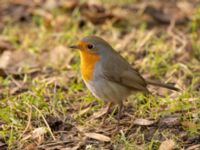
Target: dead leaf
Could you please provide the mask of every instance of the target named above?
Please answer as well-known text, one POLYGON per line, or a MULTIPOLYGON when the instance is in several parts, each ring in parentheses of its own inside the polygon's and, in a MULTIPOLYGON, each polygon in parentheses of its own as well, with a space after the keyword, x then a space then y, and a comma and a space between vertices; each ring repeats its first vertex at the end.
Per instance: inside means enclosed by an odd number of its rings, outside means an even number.
POLYGON ((111 138, 102 134, 89 132, 87 133, 85 133, 85 135, 86 137, 94 139, 100 141, 107 142, 111 141, 111 138))
POLYGON ((2 22, 0 18, 0 31, 2 31, 4 29, 5 25, 3 22, 3 20, 2 22))
POLYGON ((70 10, 76 8, 74 7, 78 6, 79 2, 79 0, 69 0, 65 1, 67 0, 63 0, 60 2, 60 6, 62 6, 62 7, 70 10))
POLYGON ((37 68, 40 64, 40 63, 36 57, 37 56, 27 51, 23 50, 17 50, 19 51, 14 51, 12 52, 10 57, 9 62, 6 69, 10 72, 15 73, 20 69, 18 68, 22 68, 26 66, 27 67, 33 68, 37 68))
POLYGON ((175 143, 173 140, 166 140, 162 142, 159 148, 159 150, 173 150, 174 149, 176 144, 175 143))
POLYGON ((82 138, 84 139, 81 139, 81 141, 77 143, 78 144, 70 149, 71 150, 75 150, 80 149, 80 147, 86 144, 86 138, 82 138))
POLYGON ((34 1, 32 0, 11 0, 11 3, 14 4, 18 5, 29 6, 34 5, 34 1))
MULTIPOLYGON (((21 21, 21 22, 29 20, 31 17, 32 12, 34 7, 32 4, 31 7, 26 6, 28 5, 15 4, 11 2, 9 6, 8 4, 8 7, 5 8, 5 12, 9 12, 4 14, 12 18, 12 22, 17 22, 21 21)), ((30 5, 30 4, 31 3, 27 4, 30 5)))
POLYGON ((42 143, 44 139, 44 135, 47 133, 47 129, 44 127, 41 127, 34 129, 31 133, 25 136, 21 141, 24 141, 29 139, 36 140, 38 144, 41 144, 42 143))
POLYGON ((141 119, 137 119, 133 122, 135 125, 148 126, 155 124, 157 121, 153 120, 142 119, 141 117, 141 119))
POLYGON ((65 25, 64 25, 68 20, 68 16, 64 15, 60 15, 55 18, 53 23, 52 24, 54 28, 57 32, 62 32, 64 29, 65 25))
MULTIPOLYGON (((26 92, 28 89, 27 85, 25 85, 21 84, 20 86, 17 86, 9 89, 9 93, 12 95, 16 95, 20 93, 26 92)), ((17 82, 16 80, 15 82, 17 82)), ((17 83, 19 84, 21 83, 17 83)))
POLYGON ((197 128, 197 124, 193 122, 189 121, 184 121, 181 123, 184 128, 192 129, 197 128))
POLYGON ((150 4, 146 7, 144 12, 148 14, 153 18, 161 23, 166 23, 168 24, 172 22, 173 21, 177 24, 181 24, 185 23, 188 19, 188 16, 179 8, 175 2, 171 3, 164 2, 162 3, 154 3, 150 4))
POLYGON ((33 150, 37 149, 37 145, 35 143, 32 143, 28 144, 26 147, 25 145, 25 150, 33 150))
POLYGON ((2 69, 6 69, 10 61, 11 57, 11 51, 4 51, 0 57, 0 68, 2 69))
POLYGON ((60 45, 56 47, 50 51, 49 56, 49 62, 47 62, 56 67, 60 67, 69 65, 70 62, 73 57, 73 53, 70 53, 72 52, 65 47, 67 46, 60 45))
POLYGON ((72 137, 72 139, 68 137, 66 141, 65 140, 59 141, 53 141, 42 144, 44 145, 40 145, 36 148, 48 150, 53 150, 57 149, 62 150, 74 150, 81 149, 79 148, 86 144, 86 139, 87 139, 86 137, 82 138, 78 138, 78 139, 72 137))
POLYGON ((180 117, 177 115, 168 115, 170 116, 165 116, 160 119, 158 124, 161 126, 173 126, 180 125, 180 117))
POLYGON ((32 137, 33 139, 43 136, 46 132, 47 134, 47 131, 45 127, 41 127, 34 129, 32 133, 32 137))
POLYGON ((60 1, 52 0, 48 0, 44 2, 45 3, 40 5, 42 5, 44 9, 49 10, 56 9, 54 8, 58 7, 59 3, 58 2, 60 1))
POLYGON ((102 116, 108 112, 109 108, 109 106, 108 106, 101 108, 101 109, 93 114, 91 118, 94 119, 100 118, 102 116))
POLYGON ((193 145, 187 148, 186 150, 199 150, 200 148, 200 144, 196 144, 198 145, 193 145))
POLYGON ((101 24, 105 22, 106 20, 111 19, 114 17, 113 14, 105 9, 104 6, 98 3, 84 3, 81 7, 81 14, 90 21, 95 24, 101 24))
POLYGON ((0 38, 0 53, 1 53, 6 50, 13 50, 14 48, 12 44, 10 42, 0 38))
POLYGON ((193 16, 194 11, 194 7, 193 7, 191 2, 183 1, 179 1, 178 3, 177 1, 177 6, 181 11, 187 15, 187 17, 189 17, 193 16))
POLYGON ((0 76, 4 78, 7 77, 7 74, 5 70, 0 68, 0 76))
POLYGON ((89 20, 93 23, 96 24, 100 24, 104 23, 107 19, 109 19, 113 18, 113 15, 110 13, 101 13, 103 14, 97 13, 91 13, 88 11, 83 11, 82 14, 89 20))

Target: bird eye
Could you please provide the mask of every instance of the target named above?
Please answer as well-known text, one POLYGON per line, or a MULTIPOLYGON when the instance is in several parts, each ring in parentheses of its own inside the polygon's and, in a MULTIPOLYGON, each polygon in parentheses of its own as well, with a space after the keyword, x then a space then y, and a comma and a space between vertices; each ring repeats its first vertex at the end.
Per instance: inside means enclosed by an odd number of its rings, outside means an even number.
POLYGON ((92 43, 91 45, 90 43, 87 47, 89 48, 87 49, 92 49, 93 47, 92 43))

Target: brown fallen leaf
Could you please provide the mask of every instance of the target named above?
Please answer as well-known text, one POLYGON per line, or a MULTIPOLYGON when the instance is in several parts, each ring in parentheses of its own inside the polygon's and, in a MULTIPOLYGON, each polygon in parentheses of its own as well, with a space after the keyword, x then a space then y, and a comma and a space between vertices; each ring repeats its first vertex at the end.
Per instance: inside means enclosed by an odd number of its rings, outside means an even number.
POLYGON ((3 39, 2 40, 0 36, 0 53, 1 53, 6 50, 13 50, 14 48, 14 47, 10 42, 3 39))
POLYGON ((87 137, 79 138, 74 138, 72 139, 68 137, 67 140, 63 140, 63 139, 60 141, 50 141, 41 145, 38 146, 37 149, 52 150, 58 150, 56 149, 63 150, 73 150, 82 149, 79 147, 81 147, 86 144, 86 141, 87 137))
POLYGON ((0 68, 0 76, 4 78, 7 77, 7 74, 5 70, 0 68))
POLYGON ((197 145, 193 145, 187 148, 186 150, 199 150, 200 148, 200 144, 195 144, 197 145))
POLYGON ((71 51, 66 48, 66 46, 62 45, 60 45, 56 47, 50 51, 49 56, 50 54, 49 58, 50 56, 49 61, 50 59, 49 63, 54 66, 56 67, 60 67, 69 65, 70 62, 74 55, 71 51))
POLYGON ((157 121, 153 120, 142 119, 141 117, 141 119, 137 119, 133 122, 135 125, 148 126, 155 124, 157 121))
POLYGON ((17 82, 17 86, 14 87, 9 89, 9 93, 12 95, 16 95, 20 93, 26 92, 28 89, 27 85, 22 84, 16 81, 14 81, 16 85, 17 82))
POLYGON ((165 116, 159 119, 159 123, 157 123, 161 126, 173 126, 180 125, 180 116, 176 115, 168 115, 170 116, 165 116))
POLYGON ((14 1, 9 3, 11 4, 7 6, 4 10, 4 12, 9 12, 4 14, 6 16, 8 16, 12 18, 12 22, 22 22, 30 20, 34 6, 32 4, 31 7, 28 6, 30 3, 28 5, 24 5, 12 3, 15 1, 13 0, 14 1))
POLYGON ((177 7, 189 18, 193 16, 194 10, 194 6, 195 4, 188 1, 177 1, 177 7))
POLYGON ((91 118, 94 119, 100 118, 102 116, 108 112, 109 108, 108 104, 107 106, 102 108, 98 111, 93 114, 91 118))
POLYGON ((162 142, 159 148, 159 150, 173 150, 175 147, 175 142, 173 140, 169 139, 170 140, 166 140, 162 142))
POLYGON ((197 124, 193 122, 189 121, 184 121, 181 123, 184 128, 192 129, 193 128, 197 128, 197 124))
POLYGON ((29 6, 34 5, 34 1, 32 0, 11 0, 11 2, 10 0, 11 4, 13 4, 25 6, 29 6))
POLYGON ((0 57, 0 68, 2 69, 6 69, 10 61, 11 57, 11 51, 4 51, 0 57))
POLYGON ((88 11, 83 11, 82 14, 89 20, 93 23, 95 24, 99 24, 103 23, 108 19, 114 18, 112 17, 114 16, 110 13, 105 12, 107 13, 91 13, 88 11))
POLYGON ((62 32, 64 30, 65 24, 68 20, 69 19, 67 15, 60 15, 56 17, 55 18, 53 24, 52 24, 55 30, 55 31, 60 32, 62 32))
POLYGON ((59 5, 59 1, 53 0, 46 0, 48 1, 44 1, 42 5, 42 3, 39 4, 41 5, 43 9, 50 10, 57 8, 59 5))
POLYGON ((86 144, 86 138, 82 138, 84 139, 81 139, 81 141, 77 143, 78 144, 70 149, 71 150, 75 150, 80 149, 80 147, 86 144))
POLYGON ((44 127, 40 127, 35 129, 30 133, 28 134, 20 141, 25 141, 29 139, 36 140, 37 142, 37 144, 41 144, 42 143, 44 139, 44 135, 47 133, 47 129, 44 127))
MULTIPOLYGON (((173 21, 177 24, 181 24, 185 23, 188 19, 188 18, 187 14, 183 11, 182 12, 183 8, 180 8, 181 6, 178 7, 176 3, 168 3, 168 0, 167 2, 159 3, 154 3, 150 4, 146 7, 144 12, 148 14, 157 21, 161 22, 159 23, 164 23, 168 24, 172 22, 173 21)), ((192 11, 193 11, 193 9, 189 10, 192 11)))
POLYGON ((111 141, 111 138, 102 134, 90 132, 86 133, 84 133, 86 137, 94 139, 100 141, 107 142, 111 141))
POLYGON ((106 20, 111 19, 114 17, 112 13, 107 10, 106 10, 104 6, 98 3, 83 3, 85 4, 81 5, 81 14, 90 21, 94 24, 101 24, 105 22, 106 20))
MULTIPOLYGON (((5 25, 1 19, 0 20, 0 31, 2 31, 3 30, 5 25)), ((1 13, 1 12, 0 11, 0 13, 1 13)))
POLYGON ((35 143, 31 143, 26 146, 25 147, 26 150, 33 150, 37 149, 37 145, 35 143))
POLYGON ((66 9, 71 10, 78 6, 79 4, 79 0, 69 0, 65 1, 67 0, 63 0, 60 2, 60 6, 66 9))

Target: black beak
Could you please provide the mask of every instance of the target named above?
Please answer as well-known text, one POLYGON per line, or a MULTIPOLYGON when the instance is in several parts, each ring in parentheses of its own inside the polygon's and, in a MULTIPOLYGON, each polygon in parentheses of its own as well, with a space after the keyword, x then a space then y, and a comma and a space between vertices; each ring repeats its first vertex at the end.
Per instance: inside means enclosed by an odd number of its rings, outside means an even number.
POLYGON ((78 49, 80 48, 76 45, 72 45, 68 47, 74 49, 78 49))

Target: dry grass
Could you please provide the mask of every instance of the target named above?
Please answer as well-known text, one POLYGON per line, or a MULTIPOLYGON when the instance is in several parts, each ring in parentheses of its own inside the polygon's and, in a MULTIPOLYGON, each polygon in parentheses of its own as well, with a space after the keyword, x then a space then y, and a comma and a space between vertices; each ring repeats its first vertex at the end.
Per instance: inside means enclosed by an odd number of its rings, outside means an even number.
POLYGON ((0 60, 0 79, 1 83, 0 88, 0 147, 7 149, 45 149, 49 148, 54 149, 68 148, 73 149, 149 149, 158 149, 161 144, 171 146, 176 149, 187 148, 199 144, 200 138, 199 134, 200 130, 200 46, 199 27, 200 19, 199 14, 200 8, 194 0, 190 8, 188 3, 181 3, 191 9, 188 21, 177 25, 170 22, 163 24, 158 20, 152 19, 152 14, 145 13, 147 1, 134 1, 120 2, 120 6, 114 2, 101 5, 87 5, 73 1, 60 4, 47 2, 31 5, 24 0, 14 1, 4 1, 0 7, 1 20, 0 27, 1 32, 0 41, 0 49, 1 53, 0 60), (116 109, 107 116, 94 117, 99 113, 103 113, 105 105, 102 101, 95 99, 85 87, 81 79, 79 71, 79 57, 77 52, 66 48, 70 44, 75 43, 78 39, 91 34, 95 34, 107 40, 122 55, 145 77, 173 83, 183 91, 178 93, 159 88, 149 87, 154 96, 146 97, 140 93, 131 96, 125 103, 125 107, 120 126, 120 133, 116 129, 116 109), (138 126, 135 120, 144 118, 146 125, 141 125, 141 119, 138 126))

